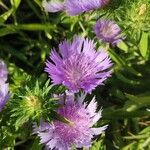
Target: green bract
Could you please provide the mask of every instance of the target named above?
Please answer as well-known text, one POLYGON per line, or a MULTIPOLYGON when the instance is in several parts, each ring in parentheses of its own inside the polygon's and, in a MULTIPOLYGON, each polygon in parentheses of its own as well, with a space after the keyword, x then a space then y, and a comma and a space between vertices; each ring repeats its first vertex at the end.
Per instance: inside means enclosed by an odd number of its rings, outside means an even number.
POLYGON ((52 93, 51 95, 50 91, 52 88, 52 86, 49 86, 49 81, 46 82, 45 85, 39 82, 38 80, 36 81, 33 79, 29 79, 27 83, 22 87, 20 87, 18 91, 14 96, 11 102, 11 104, 10 106, 12 110, 11 111, 12 114, 11 117, 16 119, 15 123, 15 127, 18 128, 25 123, 32 121, 30 122, 38 121, 43 118, 47 117, 50 119, 48 120, 51 120, 51 116, 48 117, 48 116, 48 114, 51 114, 51 110, 53 110, 54 111, 56 107, 56 101, 53 97, 52 99, 52 93), (35 81, 35 83, 33 82, 35 81))

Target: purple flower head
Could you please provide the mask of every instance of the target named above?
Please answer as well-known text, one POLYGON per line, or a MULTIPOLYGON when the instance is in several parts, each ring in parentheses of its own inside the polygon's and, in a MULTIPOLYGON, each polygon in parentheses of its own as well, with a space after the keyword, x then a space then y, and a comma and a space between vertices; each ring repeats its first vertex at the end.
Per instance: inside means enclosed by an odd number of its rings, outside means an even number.
POLYGON ((77 15, 84 12, 100 8, 101 6, 102 8, 102 0, 66 0, 65 7, 66 5, 66 10, 68 14, 74 16, 72 15, 77 15))
POLYGON ((94 27, 94 30, 98 38, 105 42, 112 43, 110 44, 115 45, 120 42, 123 38, 121 35, 121 30, 119 26, 114 22, 109 20, 99 20, 94 27))
POLYGON ((0 113, 4 107, 10 96, 8 90, 8 84, 2 81, 0 81, 0 113))
POLYGON ((94 135, 98 135, 102 133, 107 127, 107 125, 102 127, 96 128, 92 127, 101 117, 101 111, 100 109, 97 113, 96 111, 97 107, 97 102, 95 102, 95 98, 94 97, 88 106, 86 103, 83 103, 85 96, 78 97, 76 101, 75 100, 73 95, 71 96, 67 96, 65 101, 66 103, 63 107, 59 108, 57 112, 61 115, 65 117, 72 123, 68 124, 55 120, 52 124, 44 122, 41 122, 40 126, 34 125, 34 133, 37 133, 41 140, 39 141, 43 144, 45 144, 48 149, 49 149, 68 150, 73 146, 77 147, 75 148, 80 148, 84 147, 88 148, 91 146, 94 135))
POLYGON ((0 59, 0 113, 8 100, 10 96, 8 90, 8 84, 6 82, 7 80, 8 72, 6 64, 2 61, 0 59))
POLYGON ((53 84, 62 84, 68 88, 71 92, 77 92, 80 90, 82 90, 89 93, 99 85, 102 85, 105 80, 109 77, 111 73, 112 72, 107 70, 112 66, 112 64, 108 55, 103 49, 99 49, 97 52, 95 49, 95 45, 94 41, 91 40, 78 37, 75 37, 72 42, 66 41, 62 42, 59 46, 60 54, 55 51, 57 50, 53 49, 50 55, 50 57, 51 61, 47 60, 46 62, 46 66, 45 70, 49 75, 49 76, 52 80, 53 84))
POLYGON ((53 1, 49 1, 51 2, 44 1, 43 6, 47 12, 56 12, 64 10, 66 10, 69 15, 74 16, 72 15, 77 15, 84 12, 100 8, 104 7, 107 3, 108 5, 109 0, 64 0, 64 2, 63 2, 60 0, 55 0, 53 1))
POLYGON ((0 59, 0 81, 4 81, 5 82, 7 80, 8 72, 6 64, 2 61, 0 59))
POLYGON ((43 5, 44 8, 46 12, 54 12, 52 13, 64 10, 64 2, 63 2, 59 0, 52 0, 48 2, 45 0, 44 0, 42 5, 43 5))

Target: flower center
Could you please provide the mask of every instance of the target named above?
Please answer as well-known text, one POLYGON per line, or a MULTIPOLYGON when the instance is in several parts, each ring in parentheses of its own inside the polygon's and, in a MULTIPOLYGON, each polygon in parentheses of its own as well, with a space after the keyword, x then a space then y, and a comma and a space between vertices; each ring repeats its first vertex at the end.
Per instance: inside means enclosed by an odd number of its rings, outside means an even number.
POLYGON ((90 117, 88 115, 85 109, 86 108, 81 108, 77 105, 73 105, 71 106, 65 106, 64 108, 60 108, 58 111, 58 113, 59 113, 65 117, 72 122, 73 122, 73 125, 67 124, 59 121, 55 121, 54 124, 56 128, 55 133, 59 135, 60 139, 61 139, 65 140, 62 142, 67 142, 68 144, 72 143, 77 139, 84 136, 88 130, 89 128, 90 117), (64 137, 65 134, 65 139, 64 137))
POLYGON ((77 86, 78 86, 78 84, 82 82, 87 73, 87 70, 88 66, 86 61, 85 63, 85 57, 81 54, 79 55, 74 55, 72 56, 64 62, 64 71, 66 76, 65 77, 68 81, 77 86))
POLYGON ((113 30, 110 24, 106 25, 105 25, 102 30, 103 31, 99 31, 103 33, 102 34, 106 37, 109 37, 114 35, 114 34, 113 30))
POLYGON ((27 101, 26 102, 28 103, 26 103, 29 108, 36 108, 39 107, 37 108, 41 107, 41 104, 38 98, 39 97, 33 96, 28 96, 26 97, 27 101))
POLYGON ((70 70, 69 77, 71 81, 75 84, 79 83, 78 82, 81 78, 83 73, 81 69, 81 67, 80 69, 77 65, 77 68, 72 68, 72 70, 70 70))

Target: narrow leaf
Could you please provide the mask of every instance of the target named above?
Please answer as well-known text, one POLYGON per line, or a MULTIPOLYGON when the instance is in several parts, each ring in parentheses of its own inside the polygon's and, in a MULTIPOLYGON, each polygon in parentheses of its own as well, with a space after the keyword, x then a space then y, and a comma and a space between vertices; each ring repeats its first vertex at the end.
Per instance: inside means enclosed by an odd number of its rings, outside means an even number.
POLYGON ((146 58, 148 50, 148 33, 144 32, 143 31, 142 35, 139 45, 140 52, 143 57, 146 58))

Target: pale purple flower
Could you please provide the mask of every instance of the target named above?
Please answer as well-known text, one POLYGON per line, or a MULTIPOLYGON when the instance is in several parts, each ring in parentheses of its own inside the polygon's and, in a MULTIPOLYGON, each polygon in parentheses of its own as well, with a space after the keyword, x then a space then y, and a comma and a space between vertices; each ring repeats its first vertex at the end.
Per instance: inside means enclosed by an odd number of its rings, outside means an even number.
POLYGON ((4 107, 10 96, 9 92, 8 91, 8 84, 2 81, 0 81, 0 113, 4 107))
POLYGON ((119 26, 113 21, 107 20, 99 20, 94 27, 94 30, 97 37, 98 38, 104 42, 107 42, 113 44, 111 45, 115 45, 119 43, 123 38, 121 35, 121 30, 119 26))
POLYGON ((101 6, 102 8, 102 0, 66 0, 65 4, 66 10, 69 15, 77 15, 84 12, 100 8, 101 6))
POLYGON ((72 16, 82 14, 80 13, 86 12, 92 10, 98 9, 103 7, 107 5, 109 2, 109 0, 66 0, 65 5, 67 13, 72 16))
POLYGON ((78 37, 74 37, 73 41, 72 42, 66 41, 62 42, 59 46, 60 53, 57 53, 55 49, 53 49, 50 55, 50 60, 52 61, 47 60, 46 62, 46 66, 45 70, 49 75, 49 76, 52 80, 53 84, 62 84, 68 88, 71 92, 77 92, 80 90, 82 90, 89 93, 99 85, 102 85, 105 80, 110 76, 111 72, 112 71, 108 71, 108 70, 112 65, 111 61, 106 51, 100 48, 97 52, 95 49, 95 44, 93 40, 86 39, 78 37))
POLYGON ((6 82, 8 74, 8 72, 6 64, 1 60, 0 61, 0 82, 1 80, 5 82, 6 82))
POLYGON ((8 84, 6 83, 8 74, 8 72, 6 64, 2 61, 0 59, 0 113, 4 107, 10 96, 9 92, 8 91, 8 84))
POLYGON ((47 12, 55 12, 59 11, 66 10, 69 15, 74 16, 72 15, 77 15, 84 12, 88 11, 93 10, 104 7, 107 3, 108 5, 109 0, 64 0, 64 2, 63 2, 60 0, 56 0, 48 2, 44 1, 43 6, 47 12))
POLYGON ((48 2, 45 0, 44 0, 42 4, 42 5, 44 8, 46 12, 54 12, 52 13, 64 10, 64 2, 63 2, 59 0, 52 0, 48 2))
POLYGON ((71 123, 69 124, 61 122, 57 120, 53 121, 51 124, 47 122, 41 122, 39 128, 35 123, 34 128, 34 133, 37 133, 40 138, 40 143, 45 144, 47 148, 48 149, 67 150, 71 150, 71 147, 74 146, 77 148, 81 148, 83 147, 87 148, 91 147, 92 142, 92 138, 96 135, 98 135, 102 133, 107 127, 107 125, 102 127, 100 127, 96 128, 92 126, 101 118, 101 113, 102 109, 97 112, 96 111, 97 107, 97 103, 93 97, 92 101, 89 104, 83 103, 85 96, 77 97, 75 101, 75 99, 73 95, 71 96, 66 96, 65 104, 64 106, 59 108, 57 112, 62 116, 69 120, 71 123))

